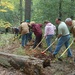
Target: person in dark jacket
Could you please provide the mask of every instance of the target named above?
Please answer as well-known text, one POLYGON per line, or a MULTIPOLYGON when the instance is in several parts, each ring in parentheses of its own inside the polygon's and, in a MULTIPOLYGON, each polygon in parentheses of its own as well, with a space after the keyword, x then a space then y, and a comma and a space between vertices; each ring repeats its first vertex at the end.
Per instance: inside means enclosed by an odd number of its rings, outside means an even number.
POLYGON ((12 31, 15 35, 16 36, 18 36, 19 32, 19 28, 18 27, 14 27, 13 26, 12 31))
MULTIPOLYGON (((31 27, 32 25, 32 31, 33 31, 36 38, 35 37, 35 41, 33 47, 34 48, 35 48, 41 40, 42 38, 42 28, 41 30, 42 24, 38 24, 33 21, 31 22, 30 23, 31 27)), ((39 46, 40 47, 42 47, 41 43, 39 46)))

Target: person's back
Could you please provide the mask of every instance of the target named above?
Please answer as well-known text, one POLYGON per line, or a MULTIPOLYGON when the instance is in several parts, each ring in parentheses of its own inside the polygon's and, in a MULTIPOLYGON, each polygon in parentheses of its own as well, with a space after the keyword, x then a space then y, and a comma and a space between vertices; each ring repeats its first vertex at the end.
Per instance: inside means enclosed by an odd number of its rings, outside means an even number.
POLYGON ((52 23, 48 23, 47 25, 46 23, 45 30, 45 35, 54 35, 55 33, 56 28, 52 23))
POLYGON ((62 36, 64 36, 70 34, 67 26, 64 22, 61 22, 58 27, 58 34, 62 34, 62 36))
POLYGON ((19 30, 21 34, 22 42, 22 46, 23 48, 27 45, 28 41, 28 37, 29 29, 28 24, 25 22, 24 22, 19 26, 19 30))
POLYGON ((42 28, 41 30, 42 24, 33 24, 32 27, 32 29, 35 35, 38 36, 41 34, 42 34, 42 28))
MULTIPOLYGON (((36 23, 32 21, 31 23, 30 23, 32 27, 32 31, 34 32, 35 37, 35 41, 33 47, 34 49, 41 40, 42 38, 42 28, 41 30, 42 24, 36 24, 36 23)), ((39 46, 40 47, 42 47, 41 43, 39 46)))
POLYGON ((22 35, 25 34, 29 33, 29 28, 26 22, 25 22, 21 24, 19 28, 20 31, 22 35))

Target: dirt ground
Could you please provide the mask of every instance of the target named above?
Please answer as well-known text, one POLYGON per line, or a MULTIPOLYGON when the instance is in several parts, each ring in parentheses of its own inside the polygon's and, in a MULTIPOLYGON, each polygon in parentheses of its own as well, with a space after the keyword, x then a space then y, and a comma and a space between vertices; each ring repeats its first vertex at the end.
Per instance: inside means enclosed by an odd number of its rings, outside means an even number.
MULTIPOLYGON (((68 58, 65 56, 68 54, 64 54, 66 55, 61 59, 63 59, 63 61, 60 61, 56 59, 52 61, 51 62, 51 67, 47 67, 45 68, 45 72, 47 72, 47 75, 75 75, 75 46, 73 46, 71 47, 73 54, 73 58, 68 58)), ((45 49, 44 48, 42 49, 38 48, 34 53, 32 50, 32 46, 29 46, 25 48, 26 49, 21 48, 21 45, 19 40, 11 41, 9 40, 11 39, 7 39, 6 43, 7 42, 9 43, 7 43, 3 46, 0 47, 0 52, 12 53, 12 54, 16 53, 14 54, 20 54, 18 53, 25 55, 30 55, 28 56, 34 55, 39 58, 42 59, 44 57, 45 59, 45 56, 40 56, 41 51, 45 49), (23 51, 23 53, 20 52, 23 51)), ((25 74, 17 70, 16 70, 11 67, 12 68, 6 68, 0 65, 0 75, 25 75, 25 74)), ((63 49, 65 49, 63 46, 59 55, 57 57, 63 52, 63 49)), ((55 47, 55 45, 53 45, 53 50, 55 47)), ((48 55, 48 52, 47 53, 48 55)))

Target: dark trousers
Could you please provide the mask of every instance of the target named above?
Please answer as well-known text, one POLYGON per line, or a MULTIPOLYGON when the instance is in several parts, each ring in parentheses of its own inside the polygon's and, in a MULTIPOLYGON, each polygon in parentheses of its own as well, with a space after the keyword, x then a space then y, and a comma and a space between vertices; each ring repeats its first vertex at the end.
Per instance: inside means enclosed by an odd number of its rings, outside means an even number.
MULTIPOLYGON (((38 45, 42 38, 42 34, 38 35, 40 36, 36 36, 35 41, 33 47, 34 48, 38 45)), ((41 43, 39 46, 40 47, 42 47, 41 43)))

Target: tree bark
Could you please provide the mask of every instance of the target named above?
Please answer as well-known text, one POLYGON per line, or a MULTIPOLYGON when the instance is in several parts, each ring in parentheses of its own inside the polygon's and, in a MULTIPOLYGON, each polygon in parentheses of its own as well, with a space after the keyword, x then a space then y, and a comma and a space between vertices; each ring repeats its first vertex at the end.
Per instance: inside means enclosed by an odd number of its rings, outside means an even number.
POLYGON ((23 16, 22 5, 22 0, 20 0, 20 24, 22 22, 23 16))
POLYGON ((71 4, 70 15, 73 20, 74 18, 74 0, 71 0, 71 4))
POLYGON ((33 0, 25 0, 25 20, 30 20, 31 18, 31 1, 33 0))
POLYGON ((59 17, 62 18, 62 1, 64 0, 59 0, 59 17))

